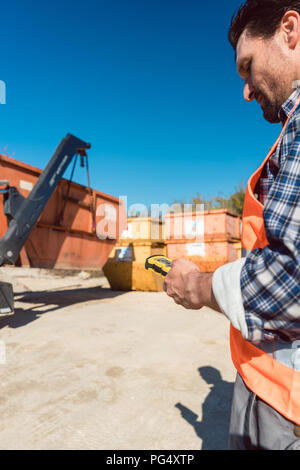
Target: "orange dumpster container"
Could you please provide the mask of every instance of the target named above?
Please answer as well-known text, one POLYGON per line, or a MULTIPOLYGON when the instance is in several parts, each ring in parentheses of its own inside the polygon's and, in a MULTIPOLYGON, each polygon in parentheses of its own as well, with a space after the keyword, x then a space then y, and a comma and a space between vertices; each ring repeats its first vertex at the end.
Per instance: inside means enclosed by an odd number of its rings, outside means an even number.
POLYGON ((167 255, 170 259, 187 258, 193 261, 200 267, 203 272, 213 272, 219 267, 229 262, 234 261, 241 256, 241 220, 238 215, 230 211, 221 209, 219 210, 205 211, 201 213, 173 213, 165 215, 165 231, 167 250, 167 255), (190 227, 194 227, 193 231, 190 227))
POLYGON ((145 269, 145 259, 152 255, 161 254, 166 255, 166 246, 163 237, 163 222, 149 217, 128 218, 127 230, 123 232, 120 238, 111 253, 108 260, 103 269, 104 273, 107 278, 112 289, 123 291, 129 290, 157 292, 163 291, 163 279, 152 272, 145 269))
MULTIPOLYGON (((18 265, 42 268, 82 269, 97 270, 103 267, 119 236, 126 227, 126 217, 125 210, 119 199, 109 195, 62 178, 48 202, 37 223, 20 253, 18 265)), ((9 181, 10 186, 15 186, 23 196, 27 197, 43 170, 0 154, 0 170, 1 178, 9 181)), ((0 195, 0 239, 8 227, 7 220, 3 212, 3 195, 0 195)))

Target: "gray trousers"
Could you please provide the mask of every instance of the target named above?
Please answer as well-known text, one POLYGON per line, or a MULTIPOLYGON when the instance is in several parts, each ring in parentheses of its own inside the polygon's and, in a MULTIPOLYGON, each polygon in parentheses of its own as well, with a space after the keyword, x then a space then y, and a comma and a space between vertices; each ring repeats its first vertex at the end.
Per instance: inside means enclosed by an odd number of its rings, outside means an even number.
POLYGON ((295 436, 295 425, 280 414, 249 390, 238 373, 235 385, 232 406, 230 426, 229 449, 232 450, 300 450, 300 438, 295 436))

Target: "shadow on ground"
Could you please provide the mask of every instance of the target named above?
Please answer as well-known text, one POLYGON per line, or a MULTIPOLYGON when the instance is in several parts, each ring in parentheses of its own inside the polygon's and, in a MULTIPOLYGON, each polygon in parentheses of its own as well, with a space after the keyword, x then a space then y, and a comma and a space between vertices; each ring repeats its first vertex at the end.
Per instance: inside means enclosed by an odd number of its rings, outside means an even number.
POLYGON ((198 415, 181 403, 175 405, 180 411, 182 416, 194 429, 196 434, 202 441, 202 450, 227 450, 228 448, 230 417, 234 383, 228 382, 223 380, 220 373, 216 368, 209 366, 205 366, 198 369, 201 376, 208 384, 212 386, 209 393, 204 402, 202 408, 202 420, 198 420, 198 415))
POLYGON ((45 291, 23 292, 19 292, 14 295, 15 302, 29 303, 30 305, 29 309, 15 307, 14 314, 0 316, 0 328, 7 326, 14 328, 21 327, 37 319, 42 315, 65 307, 85 302, 97 300, 109 299, 127 293, 124 291, 114 291, 109 288, 98 286, 83 288, 85 287, 73 286, 70 289, 62 288, 45 291), (37 304, 33 306, 32 304, 37 304))

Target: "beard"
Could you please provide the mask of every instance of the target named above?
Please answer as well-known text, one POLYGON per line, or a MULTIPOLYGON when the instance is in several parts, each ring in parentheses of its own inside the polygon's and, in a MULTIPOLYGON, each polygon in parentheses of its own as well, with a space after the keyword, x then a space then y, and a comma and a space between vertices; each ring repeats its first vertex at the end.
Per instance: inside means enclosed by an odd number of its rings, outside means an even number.
POLYGON ((280 121, 278 114, 282 104, 283 104, 285 100, 281 101, 280 99, 281 103, 278 102, 278 100, 269 98, 268 96, 259 90, 255 92, 255 97, 257 101, 259 96, 263 97, 262 98, 261 106, 263 113, 264 119, 268 121, 270 123, 279 123, 280 121))
POLYGON ((261 102, 261 106, 264 118, 271 123, 280 123, 279 113, 282 106, 290 96, 293 90, 292 87, 292 83, 294 74, 291 73, 291 67, 288 59, 279 46, 274 41, 270 43, 270 48, 267 53, 266 60, 264 78, 264 85, 262 82, 262 90, 257 89, 255 95, 264 97, 261 102), (276 57, 276 61, 274 61, 274 57, 276 57))
POLYGON ((279 111, 281 107, 282 106, 272 102, 270 101, 272 100, 266 99, 264 97, 263 105, 262 107, 264 119, 268 121, 270 123, 279 123, 280 121, 279 115, 279 111))
POLYGON ((292 81, 286 78, 285 79, 277 77, 276 78, 269 76, 268 85, 268 90, 271 90, 271 92, 265 91, 265 92, 259 89, 256 90, 255 94, 255 98, 258 99, 260 95, 262 97, 261 106, 263 113, 264 118, 271 123, 280 123, 279 112, 282 106, 293 92, 293 88, 291 87, 292 81))

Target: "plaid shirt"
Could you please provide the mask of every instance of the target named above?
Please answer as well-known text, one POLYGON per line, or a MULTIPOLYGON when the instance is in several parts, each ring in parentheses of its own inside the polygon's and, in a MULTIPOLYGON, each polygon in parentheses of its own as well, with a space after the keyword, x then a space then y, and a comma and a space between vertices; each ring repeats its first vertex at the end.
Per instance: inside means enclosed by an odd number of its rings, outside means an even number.
MULTIPOLYGON (((291 117, 277 148, 264 169, 255 191, 256 196, 264 205, 263 213, 266 232, 269 244, 266 248, 253 250, 247 258, 241 274, 241 289, 249 336, 249 341, 256 342, 273 340, 279 337, 287 341, 293 341, 300 338, 300 103, 291 117)), ((300 95, 300 88, 297 88, 281 108, 279 114, 280 119, 283 125, 300 95)))

